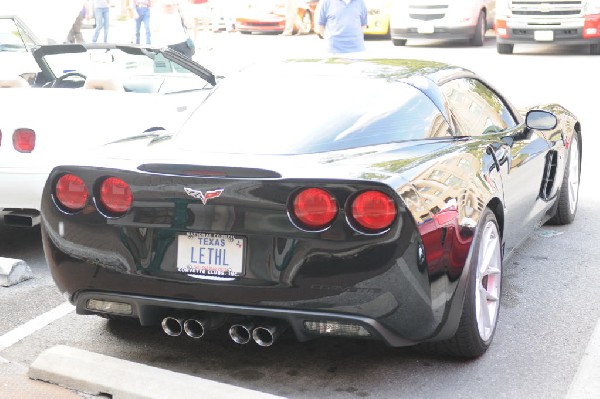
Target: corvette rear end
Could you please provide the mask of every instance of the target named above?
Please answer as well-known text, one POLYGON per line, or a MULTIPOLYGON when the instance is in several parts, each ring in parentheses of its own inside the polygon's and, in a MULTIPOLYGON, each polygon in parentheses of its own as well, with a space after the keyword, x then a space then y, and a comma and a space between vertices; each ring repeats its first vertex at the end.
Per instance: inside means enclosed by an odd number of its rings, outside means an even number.
POLYGON ((335 335, 378 338, 395 347, 436 336, 444 323, 443 317, 446 301, 436 301, 436 290, 423 266, 422 245, 413 219, 400 198, 389 186, 377 182, 330 179, 315 184, 314 179, 287 179, 270 170, 151 164, 126 172, 73 167, 56 169, 49 178, 44 197, 44 241, 57 286, 76 304, 78 313, 100 313, 137 317, 143 325, 162 323, 166 333, 177 336, 192 325, 203 331, 217 324, 229 323, 233 340, 251 337, 247 325, 291 327, 299 340, 305 340, 316 335, 335 335))

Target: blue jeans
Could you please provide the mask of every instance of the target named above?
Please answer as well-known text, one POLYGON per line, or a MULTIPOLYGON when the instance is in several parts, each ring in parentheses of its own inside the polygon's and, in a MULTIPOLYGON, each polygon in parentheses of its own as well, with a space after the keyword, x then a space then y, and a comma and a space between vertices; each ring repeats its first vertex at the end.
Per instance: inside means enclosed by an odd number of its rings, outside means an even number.
POLYGON ((137 7, 136 10, 138 17, 136 20, 136 33, 135 31, 136 39, 136 44, 140 44, 140 35, 141 25, 143 22, 145 29, 145 34, 146 44, 149 45, 151 44, 150 18, 150 8, 146 7, 137 7))
POLYGON ((95 44, 98 39, 99 34, 102 29, 104 30, 104 42, 106 43, 108 38, 109 18, 109 7, 103 7, 101 8, 96 8, 95 11, 96 28, 92 39, 95 44))

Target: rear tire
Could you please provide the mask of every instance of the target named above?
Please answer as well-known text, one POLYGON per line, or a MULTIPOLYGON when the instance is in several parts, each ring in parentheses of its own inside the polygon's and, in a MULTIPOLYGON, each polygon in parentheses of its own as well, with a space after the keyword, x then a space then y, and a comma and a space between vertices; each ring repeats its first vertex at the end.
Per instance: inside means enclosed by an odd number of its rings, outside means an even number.
POLYGON ((514 44, 501 43, 497 43, 497 52, 500 54, 513 54, 514 44))
POLYGON ((559 225, 565 225, 573 222, 577 210, 578 200, 578 192, 580 180, 580 146, 578 133, 574 133, 570 145, 568 158, 559 194, 558 193, 556 213, 548 222, 548 224, 559 225))
POLYGON ((465 358, 477 358, 484 354, 491 344, 495 332, 499 312, 501 292, 502 264, 501 238, 496 217, 490 209, 486 208, 483 212, 479 221, 472 245, 472 253, 470 259, 468 281, 459 326, 454 336, 448 340, 444 341, 427 343, 420 345, 425 351, 465 358))
POLYGON ((407 40, 405 39, 392 39, 392 42, 394 46, 405 46, 407 42, 407 40))
POLYGON ((486 24, 486 17, 484 12, 480 12, 477 24, 474 35, 470 40, 470 44, 473 46, 483 46, 485 40, 486 24))

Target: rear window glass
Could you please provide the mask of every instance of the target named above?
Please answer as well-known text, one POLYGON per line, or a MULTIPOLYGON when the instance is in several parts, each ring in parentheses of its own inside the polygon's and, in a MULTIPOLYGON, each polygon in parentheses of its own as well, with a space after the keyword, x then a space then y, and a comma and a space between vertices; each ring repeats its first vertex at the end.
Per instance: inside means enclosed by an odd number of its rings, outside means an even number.
POLYGON ((285 154, 317 153, 408 140, 449 135, 448 126, 437 108, 422 92, 408 84, 373 78, 334 76, 296 76, 285 78, 274 76, 253 79, 234 77, 223 80, 211 95, 195 112, 175 138, 179 147, 195 151, 222 153, 285 154))

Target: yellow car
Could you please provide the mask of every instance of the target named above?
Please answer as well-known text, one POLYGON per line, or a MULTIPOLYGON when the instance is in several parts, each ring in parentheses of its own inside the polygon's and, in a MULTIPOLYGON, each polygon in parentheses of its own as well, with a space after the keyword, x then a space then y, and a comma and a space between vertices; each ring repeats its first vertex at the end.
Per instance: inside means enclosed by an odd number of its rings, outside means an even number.
POLYGON ((389 38, 390 34, 390 11, 392 0, 365 0, 368 11, 368 23, 367 27, 364 31, 365 35, 384 36, 389 38))

